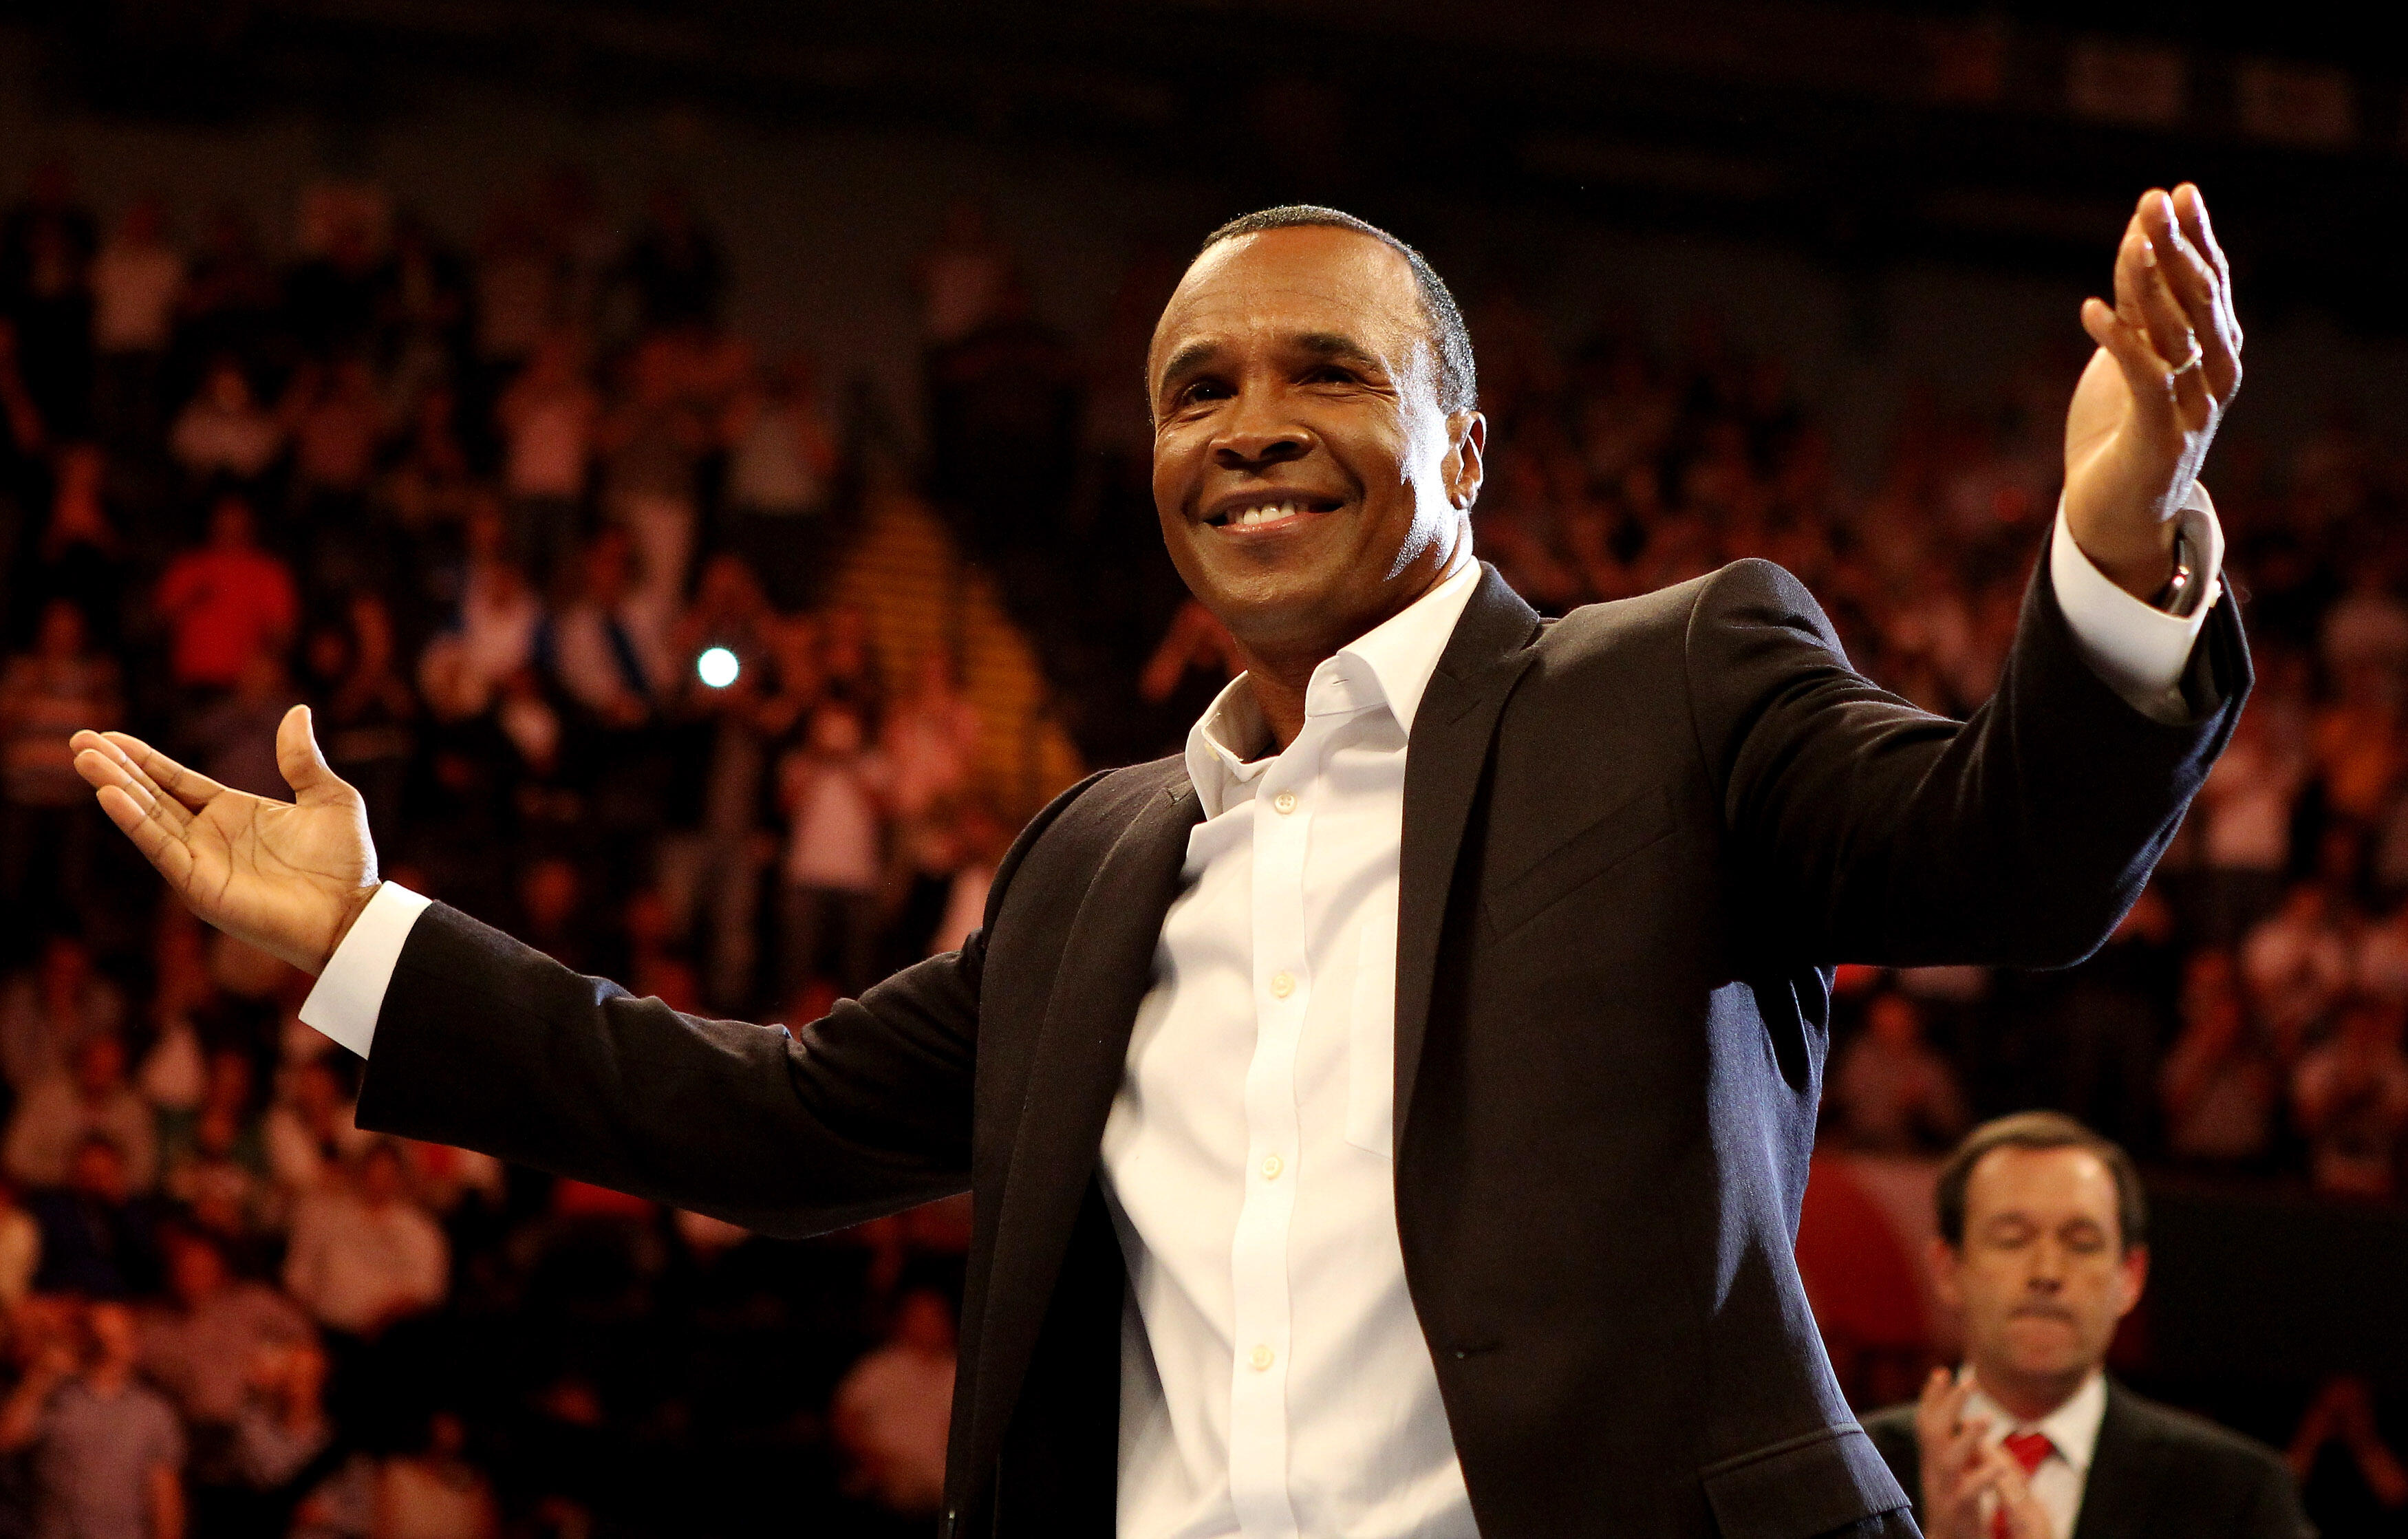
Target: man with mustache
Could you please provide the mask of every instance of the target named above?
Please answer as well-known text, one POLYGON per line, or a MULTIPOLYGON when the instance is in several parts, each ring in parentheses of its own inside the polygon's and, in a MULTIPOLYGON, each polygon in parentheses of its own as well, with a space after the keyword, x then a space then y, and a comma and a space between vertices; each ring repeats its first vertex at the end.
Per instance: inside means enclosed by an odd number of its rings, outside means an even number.
POLYGON ((976 1201, 948 1474, 946 1534, 1210 1539, 1909 1535, 1907 1500, 1850 1414, 1822 1353, 1793 1260, 1837 960, 2062 965, 2096 947, 2137 893, 2238 712, 2250 670, 2233 605, 2218 602, 2221 538, 2195 476, 2241 373, 2229 273, 2195 188, 2143 196, 2116 254, 2114 300, 2083 308, 2097 351, 2069 410, 2065 497, 1996 698, 1966 724, 1928 716, 1856 674, 1803 587, 1763 561, 1544 625, 1470 550, 1487 443, 1468 335, 1446 286, 1409 245, 1334 209, 1271 209, 1213 233, 1161 316, 1148 358, 1156 511, 1170 557, 1247 664, 1173 758, 1093 777, 1043 810, 997 869, 981 931, 796 1031, 694 1019, 569 971, 446 907, 380 884, 355 796, 328 771, 298 713, 280 740, 297 806, 227 793, 130 737, 79 735, 77 763, 111 817, 208 919, 322 976, 302 1017, 367 1057, 362 1125, 470 1147, 782 1233, 811 1233, 968 1188, 976 1201))
POLYGON ((1917 1515, 1930 1539, 2143 1539, 2167 1533, 2192 1539, 2308 1539, 2312 1534, 2290 1471, 2271 1448, 2143 1398, 2106 1376, 2103 1363, 2117 1324, 2139 1301, 2148 1270, 2145 1199, 2137 1172, 2122 1148, 2058 1113, 2028 1113, 1994 1120, 1971 1132, 1943 1165, 1935 1195, 1940 1230, 1928 1259, 1941 1301, 1963 1319, 1966 1362, 1956 1374, 1935 1369, 1919 1401, 1867 1417, 1866 1428, 1905 1489, 1917 1493, 1917 1515))

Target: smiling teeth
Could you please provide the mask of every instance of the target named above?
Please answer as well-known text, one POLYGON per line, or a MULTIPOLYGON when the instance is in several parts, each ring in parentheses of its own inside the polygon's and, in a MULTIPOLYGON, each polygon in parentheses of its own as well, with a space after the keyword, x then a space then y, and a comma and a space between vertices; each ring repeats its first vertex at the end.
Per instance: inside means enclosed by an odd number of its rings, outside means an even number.
POLYGON ((1234 525, 1242 527, 1259 525, 1294 516, 1298 510, 1294 500, 1282 503, 1247 508, 1235 515, 1228 521, 1234 525))

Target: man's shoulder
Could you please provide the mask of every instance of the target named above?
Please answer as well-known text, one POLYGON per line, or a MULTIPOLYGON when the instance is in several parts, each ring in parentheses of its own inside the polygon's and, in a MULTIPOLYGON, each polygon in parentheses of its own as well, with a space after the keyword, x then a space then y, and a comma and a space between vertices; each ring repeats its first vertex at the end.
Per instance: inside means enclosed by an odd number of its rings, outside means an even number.
POLYGON ((1026 824, 999 864, 990 889, 985 923, 992 928, 1003 899, 1026 870, 1041 888, 1091 870, 1107 851, 1150 808, 1173 802, 1190 790, 1183 758, 1173 756, 1123 768, 1096 771, 1062 791, 1026 824))
POLYGON ((1173 800, 1191 788, 1183 756, 1172 755, 1132 766, 1098 771, 1062 793, 1031 826, 1071 836, 1113 837, 1156 800, 1173 800))
POLYGON ((2111 1388, 2111 1415, 2121 1418, 2136 1440, 2154 1447, 2161 1457, 2179 1460, 2188 1471, 2220 1470, 2233 1476, 2263 1478, 2288 1474, 2288 1467, 2278 1451, 2255 1439, 2188 1412, 2157 1402, 2116 1384, 2111 1388))
POLYGON ((1546 625, 1537 643, 1543 655, 1567 662, 1601 655, 1651 637, 1684 644, 1698 628, 1760 623, 1769 618, 1806 623, 1820 633, 1829 629, 1819 604, 1802 582, 1774 562, 1749 556, 1713 570, 1644 594, 1578 608, 1546 625))

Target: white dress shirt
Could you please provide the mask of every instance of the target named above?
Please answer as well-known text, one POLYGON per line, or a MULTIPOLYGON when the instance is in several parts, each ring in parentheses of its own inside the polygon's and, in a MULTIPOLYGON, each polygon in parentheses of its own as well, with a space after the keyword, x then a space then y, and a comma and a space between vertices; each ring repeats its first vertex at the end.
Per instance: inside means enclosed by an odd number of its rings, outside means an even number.
MULTIPOLYGON (((1205 818, 1193 831, 1101 1145, 1105 1186, 1131 1281, 1124 1327, 1118 1528, 1125 1539, 1269 1539, 1345 1534, 1350 1539, 1469 1539, 1477 1534, 1430 1357, 1407 1292, 1394 1208, 1392 1171, 1396 928, 1406 750, 1416 706, 1479 577, 1469 566, 1315 669, 1298 738, 1273 757, 1249 678, 1235 680, 1190 734, 1185 758, 1205 818)), ((2078 550, 2059 515, 2049 567, 2061 609, 2091 666, 2139 711, 2170 721, 2186 714, 2177 683, 2215 593, 2212 582, 2185 616, 2159 612, 2114 586, 2078 550)), ((302 1009, 302 1019, 365 1057, 395 958, 425 900, 388 884, 371 900, 302 1009)), ((2203 493, 2195 493, 2190 535, 2203 571, 2214 572, 2222 542, 2203 493)))
MULTIPOLYGON (((2048 1439, 2053 1448, 2028 1476, 2032 1493, 2048 1516, 2053 1539, 2070 1539, 2078 1518, 2106 1402, 2104 1374, 2094 1372, 2076 1392, 2049 1415, 2032 1423, 2017 1421, 1978 1387, 1967 1400, 1964 1415, 1968 1420, 1982 1417, 1991 1423, 1985 1446, 2000 1446, 2009 1435, 2037 1431, 2048 1439)), ((1971 1378, 1971 1369, 1960 1370, 1960 1379, 1971 1378)))

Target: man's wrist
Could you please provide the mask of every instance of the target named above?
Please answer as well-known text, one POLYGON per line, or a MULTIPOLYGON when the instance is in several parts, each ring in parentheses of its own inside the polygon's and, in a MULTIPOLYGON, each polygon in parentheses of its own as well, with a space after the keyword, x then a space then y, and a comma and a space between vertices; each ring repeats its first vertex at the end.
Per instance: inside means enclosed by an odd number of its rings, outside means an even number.
POLYGON ((2095 530, 2086 530, 2069 512, 2068 527, 2082 553, 2102 576, 2134 597, 2156 607, 2178 570, 2179 519, 2167 520, 2153 531, 2153 540, 2102 540, 2095 530))
POLYGON ((328 946, 313 971, 313 975, 322 975, 361 916, 382 885, 380 881, 352 890, 344 897, 342 910, 334 928, 328 946))

